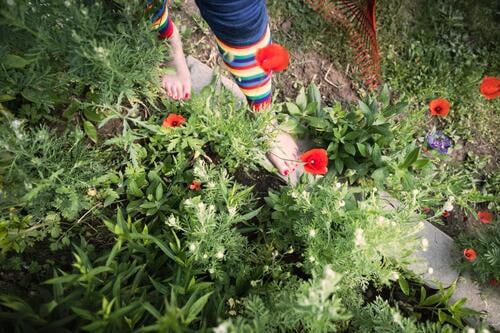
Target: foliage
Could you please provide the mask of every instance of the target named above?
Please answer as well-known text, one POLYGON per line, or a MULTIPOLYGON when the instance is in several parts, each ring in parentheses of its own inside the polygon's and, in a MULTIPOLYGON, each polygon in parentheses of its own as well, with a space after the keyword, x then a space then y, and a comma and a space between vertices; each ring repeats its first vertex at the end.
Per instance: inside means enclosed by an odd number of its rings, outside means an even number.
POLYGON ((483 283, 490 282, 495 285, 494 281, 500 281, 500 225, 497 219, 489 225, 481 225, 475 228, 473 233, 466 235, 461 235, 456 242, 456 248, 457 252, 462 253, 467 248, 473 248, 477 253, 477 258, 471 262, 461 258, 457 264, 461 271, 465 271, 471 274, 473 278, 483 283))
MULTIPOLYGON (((390 96, 387 86, 383 89, 379 97, 380 103, 374 100, 370 100, 366 102, 360 101, 358 108, 351 110, 338 103, 332 107, 322 107, 320 94, 318 88, 312 83, 307 89, 307 93, 302 89, 295 102, 286 104, 289 115, 285 125, 289 127, 292 131, 302 136, 309 134, 314 146, 326 147, 330 158, 334 165, 334 172, 339 175, 345 174, 353 182, 369 175, 376 171, 379 173, 386 164, 383 154, 391 144, 394 138, 391 117, 403 111, 406 103, 400 103, 393 105, 389 105, 390 96)), ((406 164, 406 168, 415 161, 413 160, 406 164)), ((371 175, 377 178, 377 173, 371 175)))
POLYGON ((112 155, 107 152, 87 148, 84 134, 77 128, 73 130, 69 129, 59 133, 44 126, 34 129, 30 128, 17 119, 4 119, 0 124, 1 163, 0 168, 0 193, 2 214, 0 212, 0 247, 4 253, 11 249, 20 252, 37 241, 49 237, 53 240, 55 247, 60 240, 68 246, 69 239, 62 225, 68 221, 76 221, 82 212, 90 209, 96 203, 92 193, 92 180, 95 174, 104 172, 113 165, 112 155))
POLYGON ((63 113, 66 118, 71 118, 76 112, 86 118, 86 130, 93 139, 93 122, 102 118, 107 106, 114 105, 119 96, 124 95, 123 102, 130 104, 142 104, 139 100, 154 101, 159 91, 160 62, 164 59, 165 47, 155 43, 155 35, 149 31, 143 3, 139 1, 120 3, 114 1, 89 3, 75 0, 61 1, 42 0, 32 1, 13 1, 2 0, 0 15, 0 34, 3 42, 0 48, 0 102, 8 102, 6 106, 13 109, 16 115, 21 115, 36 123, 43 117, 55 120, 63 113))

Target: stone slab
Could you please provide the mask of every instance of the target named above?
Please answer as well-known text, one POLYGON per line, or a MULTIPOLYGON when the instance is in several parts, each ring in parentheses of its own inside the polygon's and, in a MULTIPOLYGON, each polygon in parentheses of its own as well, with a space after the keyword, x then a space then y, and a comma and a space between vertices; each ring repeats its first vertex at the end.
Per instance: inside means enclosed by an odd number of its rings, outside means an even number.
MULTIPOLYGON (((480 312, 485 311, 484 319, 487 324, 500 331, 500 293, 498 289, 496 290, 492 288, 482 288, 467 275, 463 275, 458 279, 456 291, 450 300, 453 303, 462 298, 466 298, 467 300, 465 306, 480 312)), ((472 326, 478 326, 479 322, 474 317, 466 318, 467 323, 472 326)))
POLYGON ((432 288, 437 289, 441 287, 447 288, 460 276, 453 266, 458 257, 454 248, 454 241, 447 235, 427 221, 424 221, 424 226, 423 230, 419 232, 419 236, 422 241, 422 249, 413 253, 413 257, 416 261, 408 267, 413 271, 422 277, 426 285, 432 288))
MULTIPOLYGON (((208 66, 204 64, 192 56, 188 56, 186 59, 187 64, 191 74, 192 84, 192 90, 195 92, 199 92, 205 87, 213 83, 215 78, 215 74, 213 70, 208 66)), ((240 100, 245 101, 246 99, 244 95, 239 88, 236 83, 230 79, 226 77, 221 75, 219 81, 215 83, 217 88, 220 88, 221 83, 225 88, 229 90, 240 100)))

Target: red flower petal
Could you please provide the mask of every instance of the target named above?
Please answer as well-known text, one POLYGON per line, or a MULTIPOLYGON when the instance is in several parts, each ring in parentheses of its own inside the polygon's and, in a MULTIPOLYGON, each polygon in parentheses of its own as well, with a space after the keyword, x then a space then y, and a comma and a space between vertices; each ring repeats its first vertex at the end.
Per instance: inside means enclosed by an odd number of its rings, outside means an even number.
POLYGON ((189 185, 189 189, 192 190, 197 190, 195 191, 201 190, 201 183, 202 182, 194 180, 196 181, 194 181, 189 185))
POLYGON ((450 216, 450 212, 445 210, 442 214, 442 217, 446 218, 450 216))
POLYGON ((493 217, 492 213, 485 211, 479 211, 477 214, 479 221, 484 224, 491 224, 493 217))
POLYGON ((268 74, 271 70, 276 72, 281 71, 287 68, 289 63, 289 53, 285 48, 280 45, 276 44, 270 44, 265 47, 258 50, 256 54, 256 61, 259 66, 268 74))
POLYGON ((476 259, 477 255, 476 251, 473 249, 465 249, 464 252, 464 257, 470 262, 474 261, 476 259))
POLYGON ((186 120, 183 116, 176 114, 170 114, 163 120, 162 127, 166 128, 169 127, 178 127, 182 125, 186 120))
POLYGON ((495 77, 491 77, 485 76, 480 86, 480 91, 483 96, 487 99, 492 99, 496 98, 500 96, 500 79, 495 77))
POLYGON ((432 100, 429 105, 430 111, 432 115, 437 116, 447 116, 449 112, 450 108, 450 104, 449 101, 443 98, 439 98, 432 100))
POLYGON ((304 171, 313 174, 318 174, 323 175, 327 173, 328 159, 327 150, 323 149, 316 148, 308 151, 301 155, 299 158, 304 164, 304 171))

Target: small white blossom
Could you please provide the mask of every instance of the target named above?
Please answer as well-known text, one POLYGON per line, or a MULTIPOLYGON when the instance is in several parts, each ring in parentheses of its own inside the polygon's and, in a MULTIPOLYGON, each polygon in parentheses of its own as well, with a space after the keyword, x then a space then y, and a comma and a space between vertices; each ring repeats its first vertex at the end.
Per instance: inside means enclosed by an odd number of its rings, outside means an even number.
POLYGON ((475 333, 475 329, 473 328, 468 328, 467 331, 467 333, 475 333))
POLYGON ((337 189, 340 189, 342 186, 343 185, 339 182, 338 181, 335 185, 336 190, 337 189))
POLYGON ((230 308, 234 308, 235 306, 235 302, 233 298, 229 298, 227 302, 230 308))
POLYGON ((373 189, 374 194, 375 193, 379 190, 375 187, 373 189))
POLYGON ((313 256, 311 256, 308 258, 311 263, 315 263, 316 262, 316 258, 313 256))
POLYGON ((412 192, 413 196, 417 196, 418 195, 420 191, 418 189, 414 189, 412 192))
POLYGON ((367 244, 366 243, 364 236, 364 233, 362 229, 361 228, 357 228, 355 231, 355 238, 354 242, 356 247, 363 247, 367 244))
POLYGON ((400 314, 398 312, 394 312, 392 318, 393 316, 393 321, 398 324, 401 324, 401 319, 402 319, 400 314))
POLYGON ((230 322, 224 322, 222 323, 213 329, 214 331, 214 333, 228 333, 228 329, 230 324, 228 323, 230 322))
POLYGON ((317 233, 315 229, 310 229, 309 232, 309 236, 313 238, 315 237, 317 233))
POLYGON ((390 279, 394 281, 397 281, 399 279, 399 275, 398 272, 391 272, 390 279))
POLYGON ((432 267, 429 267, 428 270, 428 274, 432 275, 434 271, 432 267))
POLYGON ((449 211, 448 212, 452 211, 454 207, 453 208, 453 204, 449 201, 445 203, 443 207, 444 212, 445 211, 449 211))
POLYGON ((449 199, 450 202, 454 202, 455 201, 455 197, 454 196, 450 196, 449 199))
POLYGON ((272 252, 272 257, 275 258, 278 256, 279 252, 276 250, 272 252))
POLYGON ((208 259, 208 254, 204 253, 206 254, 203 254, 202 258, 204 259, 208 259))
POLYGON ((168 226, 175 227, 178 225, 176 217, 172 214, 172 216, 171 214, 166 222, 165 222, 168 226))
POLYGON ((71 6, 71 2, 69 0, 65 0, 67 1, 64 1, 64 5, 69 8, 71 6))
POLYGON ((219 250, 216 254, 216 258, 222 260, 224 257, 224 250, 219 250))
POLYGON ((189 246, 189 250, 192 252, 195 252, 197 248, 196 244, 195 243, 191 243, 189 246))
POLYGON ((250 282, 252 287, 257 287, 258 283, 259 282, 255 280, 251 280, 251 282, 250 282))
POLYGON ((423 251, 427 251, 428 249, 429 244, 428 239, 424 238, 423 237, 421 241, 422 245, 422 249, 423 251))
POLYGON ((344 207, 345 206, 345 202, 342 200, 340 200, 339 203, 339 207, 344 207))
POLYGON ((211 274, 214 274, 215 272, 216 271, 212 268, 211 268, 207 271, 211 274))
POLYGON ((294 251, 293 247, 291 245, 287 252, 287 254, 292 254, 294 251))

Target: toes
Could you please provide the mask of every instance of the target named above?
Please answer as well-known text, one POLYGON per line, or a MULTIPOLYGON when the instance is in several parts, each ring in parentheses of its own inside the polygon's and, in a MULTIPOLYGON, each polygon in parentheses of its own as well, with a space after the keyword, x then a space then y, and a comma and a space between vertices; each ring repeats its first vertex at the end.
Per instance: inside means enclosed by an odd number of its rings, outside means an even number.
POLYGON ((277 168, 280 174, 284 176, 288 176, 290 174, 291 170, 290 168, 281 157, 277 156, 275 152, 270 152, 268 155, 269 160, 271 161, 273 165, 277 168))
POLYGON ((176 101, 177 100, 181 97, 181 88, 179 84, 177 84, 174 86, 173 93, 173 97, 176 101))
POLYGON ((189 99, 191 96, 191 88, 190 84, 183 84, 183 99, 189 99))

